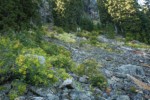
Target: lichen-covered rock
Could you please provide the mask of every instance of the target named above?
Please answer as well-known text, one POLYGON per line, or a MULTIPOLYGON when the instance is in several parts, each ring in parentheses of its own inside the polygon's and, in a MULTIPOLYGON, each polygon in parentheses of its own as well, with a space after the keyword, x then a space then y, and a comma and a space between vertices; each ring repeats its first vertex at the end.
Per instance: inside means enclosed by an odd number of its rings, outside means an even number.
POLYGON ((117 100, 130 100, 129 96, 125 95, 120 95, 122 96, 118 96, 117 100))
POLYGON ((76 91, 72 91, 70 94, 71 100, 93 100, 91 99, 92 97, 92 96, 86 92, 76 91))
POLYGON ((15 100, 25 100, 27 99, 23 96, 22 96, 15 98, 15 100))
POLYGON ((83 76, 79 78, 79 82, 83 83, 87 83, 88 81, 88 77, 84 75, 85 76, 83 76))
POLYGON ((129 64, 127 65, 122 65, 122 66, 118 68, 118 71, 123 74, 127 74, 139 76, 145 76, 145 74, 143 68, 140 66, 138 66, 129 64))
POLYGON ((51 94, 47 94, 47 100, 59 100, 59 97, 55 95, 51 94))
POLYGON ((49 89, 51 88, 43 88, 32 86, 28 89, 32 92, 32 93, 42 97, 46 97, 49 93, 51 93, 53 92, 49 89))
POLYGON ((74 89, 73 80, 71 79, 66 79, 60 86, 59 88, 62 88, 67 87, 69 89, 74 89))

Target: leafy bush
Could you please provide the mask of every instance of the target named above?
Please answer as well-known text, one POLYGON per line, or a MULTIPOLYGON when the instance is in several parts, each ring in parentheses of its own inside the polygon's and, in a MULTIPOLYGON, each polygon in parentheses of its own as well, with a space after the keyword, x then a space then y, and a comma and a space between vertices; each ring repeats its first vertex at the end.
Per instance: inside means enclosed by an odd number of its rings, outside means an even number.
POLYGON ((74 34, 64 33, 62 34, 60 34, 56 36, 54 36, 58 39, 68 43, 75 43, 77 41, 73 38, 75 38, 75 35, 74 34))
POLYGON ((44 51, 40 48, 23 48, 21 52, 19 56, 18 56, 16 60, 17 68, 16 70, 15 68, 15 73, 19 74, 20 78, 24 80, 28 83, 35 85, 39 85, 42 84, 47 85, 55 81, 56 79, 54 75, 54 73, 52 69, 50 68, 52 67, 50 63, 49 64, 49 59, 44 51))
POLYGON ((23 81, 28 84, 36 85, 40 85, 45 84, 43 85, 48 85, 58 80, 58 78, 66 79, 66 77, 70 77, 69 74, 66 73, 66 69, 69 69, 72 65, 73 64, 70 57, 70 52, 65 49, 65 48, 57 46, 52 43, 49 43, 45 41, 40 41, 39 43, 40 37, 37 36, 40 32, 38 34, 36 31, 32 30, 30 31, 23 31, 23 34, 21 34, 21 32, 17 34, 8 34, 8 36, 4 36, 0 37, 0 54, 1 52, 0 59, 0 83, 1 83, 10 79, 10 78, 13 80, 17 78, 18 79, 23 81), (59 70, 63 73, 59 73, 59 77, 57 77, 57 76, 60 66, 62 69, 59 70), (28 39, 32 40, 31 41, 29 44, 28 39), (40 48, 39 49, 39 44, 42 47, 40 48), (8 38, 9 35, 12 38, 8 38), (54 71, 54 69, 57 69, 57 71, 54 71), (25 32, 26 34, 28 36, 25 36, 25 32), (62 68, 63 69, 65 70, 63 72, 62 68), (33 46, 32 44, 31 42, 33 42, 33 46), (54 60, 50 60, 53 59, 54 57, 54 60), (27 38, 27 42, 26 40, 27 38))
POLYGON ((77 33, 77 36, 81 37, 85 37, 85 38, 89 39, 89 43, 91 44, 95 44, 94 45, 98 42, 97 37, 99 34, 99 32, 98 31, 86 32, 88 31, 84 31, 77 33))
POLYGON ((107 84, 107 80, 106 79, 101 73, 99 70, 99 66, 97 62, 95 61, 97 60, 91 59, 89 60, 87 60, 85 61, 76 68, 72 68, 72 71, 76 73, 81 76, 85 75, 88 76, 90 81, 93 86, 96 86, 100 88, 105 88, 107 84))
POLYGON ((135 93, 136 93, 136 87, 132 86, 130 88, 130 92, 135 93))
POLYGON ((88 39, 89 37, 90 32, 83 30, 82 31, 77 33, 77 36, 82 37, 84 37, 88 39))
POLYGON ((131 32, 130 34, 129 31, 126 35, 125 41, 127 42, 128 41, 134 40, 134 38, 131 32))
POLYGON ((68 72, 70 69, 70 68, 74 66, 74 64, 71 58, 61 54, 60 54, 56 56, 52 56, 50 61, 53 66, 59 68, 65 68, 68 72))
POLYGON ((59 46, 57 46, 57 45, 50 42, 42 41, 40 45, 40 46, 46 53, 52 55, 50 56, 57 55, 61 54, 66 56, 69 57, 71 56, 70 52, 63 47, 59 46))
POLYGON ((39 19, 39 14, 37 9, 38 5, 39 4, 41 0, 28 0, 21 2, 17 0, 8 0, 6 1, 0 1, 0 17, 1 21, 0 26, 0 31, 5 30, 3 31, 8 31, 8 29, 10 29, 19 30, 27 28, 31 28, 31 26, 32 26, 30 22, 31 22, 31 17, 33 22, 34 21, 40 22, 39 19))
POLYGON ((9 94, 8 95, 10 100, 13 100, 18 97, 18 95, 17 91, 13 90, 10 90, 9 94))
POLYGON ((18 96, 23 95, 27 92, 27 85, 24 83, 18 80, 14 80, 16 81, 13 81, 11 85, 12 85, 12 89, 10 90, 8 95, 10 100, 13 100, 18 97, 18 96))
POLYGON ((115 38, 115 33, 114 26, 111 24, 107 24, 105 28, 104 27, 104 32, 105 34, 108 38, 113 39, 115 38))
POLYGON ((97 37, 93 36, 94 37, 91 37, 90 43, 94 45, 97 43, 97 37))
POLYGON ((102 89, 106 88, 107 84, 107 80, 106 79, 103 75, 99 74, 97 75, 91 77, 93 78, 90 78, 90 81, 93 86, 96 86, 102 89))
POLYGON ((94 29, 94 25, 91 19, 87 17, 84 17, 81 19, 80 26, 83 30, 92 31, 94 29))
POLYGON ((56 74, 55 72, 55 76, 59 79, 66 80, 67 78, 71 78, 71 77, 66 71, 64 68, 55 68, 56 74))
POLYGON ((27 46, 30 47, 38 47, 38 45, 41 41, 43 36, 45 33, 41 28, 38 29, 37 27, 36 29, 26 30, 16 33, 16 34, 15 38, 19 39, 22 44, 27 47, 27 46))
POLYGON ((54 24, 57 26, 63 27, 63 29, 68 30, 75 30, 79 22, 80 22, 83 10, 83 1, 81 0, 53 0, 53 8, 54 6, 53 12, 54 24))
POLYGON ((55 31, 59 34, 65 33, 64 32, 64 30, 60 27, 54 26, 53 29, 55 31))
POLYGON ((126 39, 125 37, 126 41, 126 42, 134 40, 139 40, 137 41, 143 42, 147 44, 150 44, 150 38, 149 40, 150 36, 149 33, 142 32, 140 33, 133 33, 129 32, 127 33, 126 34, 126 39))
POLYGON ((92 59, 88 60, 86 60, 75 69, 75 71, 77 74, 82 76, 83 75, 91 76, 97 73, 98 72, 100 72, 96 70, 98 70, 98 62, 97 64, 96 60, 92 59))
POLYGON ((92 31, 90 35, 89 33, 89 38, 92 44, 96 44, 98 35, 99 35, 99 33, 95 31, 92 31))
POLYGON ((23 47, 19 40, 11 40, 10 38, 3 36, 1 37, 0 38, 0 83, 2 83, 4 81, 8 80, 13 75, 13 71, 15 67, 15 60, 18 54, 22 48, 23 47))

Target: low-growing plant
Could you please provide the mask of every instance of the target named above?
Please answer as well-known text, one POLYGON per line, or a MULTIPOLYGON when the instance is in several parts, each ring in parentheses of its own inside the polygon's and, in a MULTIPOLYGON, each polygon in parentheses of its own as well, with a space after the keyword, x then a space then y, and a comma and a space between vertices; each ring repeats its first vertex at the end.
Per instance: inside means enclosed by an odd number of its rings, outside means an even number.
MULTIPOLYGON (((12 36, 14 37, 10 36, 14 41, 15 39, 15 38, 19 40, 23 45, 27 47, 28 46, 29 47, 33 46, 31 47, 38 47, 38 45, 40 42, 42 38, 45 33, 41 28, 38 29, 37 27, 36 29, 26 30, 25 30, 15 33, 16 34, 12 36)), ((14 34, 13 32, 12 34, 14 34)))
POLYGON ((81 20, 80 25, 83 30, 92 31, 94 28, 94 24, 92 20, 85 15, 84 16, 81 20))
POLYGON ((11 83, 12 87, 12 88, 9 93, 8 95, 10 100, 13 100, 19 96, 20 96, 24 95, 27 91, 27 84, 24 83, 18 80, 16 80, 11 83))
POLYGON ((133 40, 134 40, 134 38, 131 32, 130 34, 129 31, 126 35, 125 41, 127 42, 133 40))
POLYGON ((78 66, 76 67, 78 68, 72 68, 72 71, 81 76, 85 75, 88 76, 90 81, 93 86, 96 86, 100 88, 105 88, 107 85, 107 80, 106 79, 102 74, 99 69, 99 65, 100 66, 96 61, 97 60, 91 59, 89 60, 87 60, 83 62, 83 63, 78 66))
POLYGON ((53 66, 59 68, 65 68, 68 72, 70 69, 70 68, 74 66, 74 64, 71 58, 61 54, 60 54, 56 56, 52 56, 50 61, 53 66))
POLYGON ((98 87, 102 89, 105 89, 107 86, 107 82, 106 78, 102 75, 100 74, 96 74, 96 75, 91 77, 90 80, 91 84, 94 86, 98 87))
POLYGON ((27 84, 24 83, 18 80, 14 80, 12 83, 12 87, 13 89, 18 91, 18 95, 23 95, 27 90, 27 84))
POLYGON ((71 56, 70 52, 63 47, 61 46, 57 46, 57 45, 50 42, 42 41, 40 45, 41 48, 48 54, 50 54, 50 56, 57 55, 61 54, 66 56, 69 57, 71 56))
POLYGON ((17 56, 20 51, 21 48, 23 47, 19 40, 12 40, 8 37, 3 36, 1 37, 0 38, 0 83, 4 83, 2 82, 5 81, 11 78, 13 74, 13 71, 15 67, 15 60, 17 56))
POLYGON ((104 27, 106 28, 103 28, 103 34, 107 36, 107 38, 114 39, 115 37, 115 30, 113 25, 112 24, 108 24, 104 27))
POLYGON ((136 88, 133 86, 130 87, 130 92, 135 93, 136 93, 136 88))
POLYGON ((13 90, 10 90, 9 94, 8 95, 9 99, 12 100, 13 100, 18 97, 17 91, 13 90))
POLYGON ((70 43, 75 43, 76 42, 75 37, 75 35, 74 34, 64 33, 63 34, 59 34, 54 37, 65 42, 70 43))
POLYGON ((0 91, 2 91, 6 89, 6 87, 2 86, 0 86, 0 91))
POLYGON ((90 60, 86 60, 81 64, 74 69, 73 69, 75 73, 77 73, 79 75, 83 76, 84 75, 91 76, 97 73, 98 71, 98 62, 97 64, 96 60, 92 59, 88 59, 90 60))
POLYGON ((79 32, 78 31, 76 35, 80 37, 84 37, 88 39, 89 37, 90 32, 83 30, 79 32))
POLYGON ((97 40, 97 36, 91 36, 90 39, 90 43, 94 45, 98 42, 97 40))
POLYGON ((139 48, 142 49, 140 48, 150 49, 150 46, 146 44, 142 43, 138 43, 126 42, 125 46, 126 45, 134 48, 139 48))
POLYGON ((72 78, 66 71, 64 68, 58 68, 54 69, 56 70, 55 74, 58 79, 67 80, 65 79, 72 78))
POLYGON ((97 39, 98 34, 99 36, 99 32, 97 31, 88 32, 86 31, 80 31, 82 32, 78 32, 77 35, 77 36, 82 37, 84 37, 88 39, 89 43, 93 45, 97 44, 98 40, 97 39))
POLYGON ((53 26, 53 31, 55 31, 59 34, 63 34, 64 32, 63 28, 55 26, 53 26))

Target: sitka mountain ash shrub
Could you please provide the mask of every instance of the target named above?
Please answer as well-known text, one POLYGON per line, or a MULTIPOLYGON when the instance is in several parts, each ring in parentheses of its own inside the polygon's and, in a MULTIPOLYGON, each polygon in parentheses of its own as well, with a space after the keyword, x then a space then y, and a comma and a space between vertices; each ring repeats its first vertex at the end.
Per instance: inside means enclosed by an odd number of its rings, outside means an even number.
POLYGON ((63 47, 59 46, 58 46, 55 44, 49 42, 43 41, 42 41, 40 45, 40 46, 45 52, 51 56, 56 55, 54 56, 61 54, 65 56, 70 57, 71 56, 70 52, 63 47))
POLYGON ((101 74, 97 74, 96 76, 96 73, 94 77, 93 75, 91 79, 90 77, 90 81, 92 85, 97 87, 101 89, 106 89, 107 85, 107 81, 105 77, 101 74))
POLYGON ((14 80, 11 84, 12 87, 8 94, 9 99, 12 100, 13 100, 18 97, 18 96, 23 95, 27 92, 27 84, 24 83, 19 80, 14 80))
POLYGON ((13 74, 13 70, 15 70, 15 60, 20 50, 21 48, 22 50, 23 45, 21 44, 19 40, 11 40, 10 38, 3 36, 1 36, 0 39, 0 83, 3 83, 3 81, 6 81, 10 79, 11 77, 12 79, 13 74))
POLYGON ((74 66, 74 64, 70 57, 65 56, 61 54, 59 54, 59 55, 51 57, 51 60, 50 61, 52 65, 58 68, 63 68, 67 70, 67 71, 71 70, 69 69, 74 66))
POLYGON ((74 69, 74 70, 77 74, 82 76, 83 75, 91 76, 97 73, 99 73, 98 68, 98 64, 95 59, 89 59, 87 60, 86 60, 81 64, 78 66, 76 66, 78 67, 74 69))
POLYGON ((15 79, 19 79, 19 80, 24 82, 25 83, 33 85, 47 85, 51 84, 55 82, 59 79, 63 79, 70 78, 70 76, 66 71, 66 69, 69 69, 73 64, 70 57, 70 52, 65 49, 62 47, 57 46, 52 43, 44 42, 38 43, 40 42, 35 42, 36 45, 31 48, 27 42, 24 46, 23 42, 20 42, 20 38, 14 36, 13 38, 10 38, 3 36, 1 37, 0 38, 0 54, 1 52, 0 59, 0 82, 1 84, 6 81, 9 80, 11 81, 15 79), (42 44, 41 48, 37 46, 40 45, 42 44))
POLYGON ((85 75, 89 77, 89 80, 92 85, 98 87, 102 89, 107 87, 107 80, 106 79, 100 71, 99 65, 100 66, 96 61, 95 59, 89 59, 87 60, 86 60, 76 68, 73 68, 72 71, 81 76, 85 75))
POLYGON ((16 73, 22 77, 25 82, 30 84, 37 85, 49 85, 55 82, 59 79, 66 79, 70 77, 70 75, 66 72, 66 68, 71 66, 72 62, 71 64, 70 58, 67 59, 67 57, 63 55, 61 57, 60 55, 56 56, 57 55, 50 56, 50 55, 48 56, 44 50, 40 48, 24 48, 26 49, 22 49, 21 54, 17 57, 16 61, 17 67, 16 73), (62 73, 59 73, 60 72, 62 73))
POLYGON ((38 85, 42 84, 47 85, 50 83, 54 82, 56 80, 56 76, 55 78, 54 73, 52 69, 51 69, 52 67, 49 61, 49 59, 44 51, 40 48, 24 48, 21 52, 21 54, 17 57, 16 62, 17 66, 17 70, 15 70, 17 74, 19 74, 20 77, 24 79, 27 83, 38 85))

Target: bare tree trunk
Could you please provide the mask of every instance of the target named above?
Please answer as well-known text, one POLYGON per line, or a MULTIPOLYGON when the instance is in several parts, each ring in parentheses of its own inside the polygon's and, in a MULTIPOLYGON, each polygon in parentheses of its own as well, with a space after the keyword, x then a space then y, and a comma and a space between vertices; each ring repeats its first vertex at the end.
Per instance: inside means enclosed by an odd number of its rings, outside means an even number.
POLYGON ((116 24, 114 24, 115 29, 115 33, 118 34, 118 28, 116 24))

